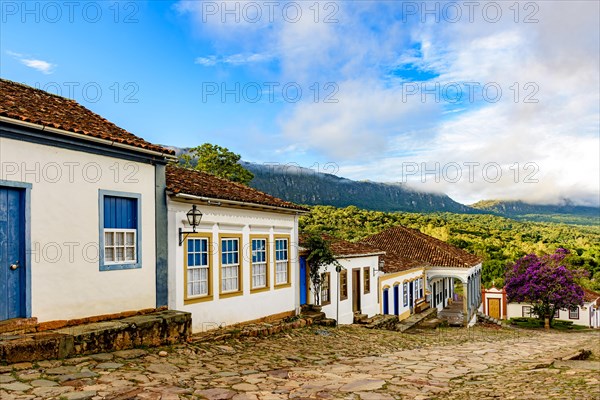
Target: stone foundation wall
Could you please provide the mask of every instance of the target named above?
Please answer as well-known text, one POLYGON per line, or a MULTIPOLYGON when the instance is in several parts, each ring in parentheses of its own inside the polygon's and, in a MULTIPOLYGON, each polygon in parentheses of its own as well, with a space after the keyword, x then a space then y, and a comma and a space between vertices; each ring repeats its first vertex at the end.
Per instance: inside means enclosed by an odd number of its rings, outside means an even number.
POLYGON ((137 315, 116 320, 66 327, 52 331, 45 331, 20 335, 8 335, 0 336, 0 362, 11 363, 61 358, 96 353, 128 349, 146 346, 156 346, 187 341, 191 333, 191 314, 177 311, 162 311, 149 314, 137 315))

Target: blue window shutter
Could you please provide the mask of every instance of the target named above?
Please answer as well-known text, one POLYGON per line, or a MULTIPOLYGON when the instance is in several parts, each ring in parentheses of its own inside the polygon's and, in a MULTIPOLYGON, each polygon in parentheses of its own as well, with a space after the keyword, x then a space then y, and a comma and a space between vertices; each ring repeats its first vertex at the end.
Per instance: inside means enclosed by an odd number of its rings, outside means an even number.
POLYGON ((104 196, 104 228, 123 229, 137 229, 137 199, 108 196, 104 196))

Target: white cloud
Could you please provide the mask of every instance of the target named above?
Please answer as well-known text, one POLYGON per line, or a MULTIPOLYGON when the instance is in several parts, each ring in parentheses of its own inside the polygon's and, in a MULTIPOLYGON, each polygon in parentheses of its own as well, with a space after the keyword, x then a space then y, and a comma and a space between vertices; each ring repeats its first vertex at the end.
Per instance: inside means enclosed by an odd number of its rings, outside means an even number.
POLYGON ((254 53, 252 54, 235 54, 223 57, 215 55, 211 55, 206 57, 198 57, 195 59, 195 63, 203 66, 210 67, 220 64, 231 65, 243 65, 247 64, 267 62, 271 60, 272 56, 265 54, 254 53))
POLYGON ((46 61, 37 59, 31 58, 22 54, 9 51, 6 51, 9 55, 16 59, 24 65, 28 67, 36 70, 44 74, 48 75, 53 73, 57 65, 46 61))
MULTIPOLYGON (((277 119, 280 127, 278 147, 302 150, 342 164, 341 174, 357 179, 397 181, 406 162, 447 164, 453 162, 498 163, 504 175, 498 182, 487 182, 478 170, 474 183, 464 179, 454 183, 441 178, 439 183, 430 181, 418 186, 446 192, 461 201, 472 202, 480 199, 505 198, 554 203, 566 197, 583 203, 597 203, 600 196, 600 144, 598 119, 600 115, 600 53, 600 3, 584 1, 535 2, 537 23, 522 23, 531 10, 520 3, 519 23, 514 23, 513 2, 502 3, 503 17, 499 23, 491 23, 482 18, 481 9, 476 12, 474 23, 464 19, 458 23, 422 23, 416 17, 410 22, 402 21, 399 2, 338 2, 337 23, 325 24, 306 19, 293 24, 278 20, 272 24, 224 23, 214 20, 198 26, 215 39, 217 50, 232 47, 244 51, 224 52, 238 54, 271 54, 281 67, 279 79, 300 82, 305 90, 303 101, 289 105, 277 119), (482 86, 491 83, 503 91, 497 102, 485 101, 479 92, 475 102, 466 100, 454 105, 416 96, 406 99, 400 85, 412 77, 390 78, 390 70, 405 63, 439 75, 424 82, 441 84, 475 82, 482 86), (322 87, 326 82, 335 82, 339 88, 336 105, 312 100, 308 86, 316 82, 322 87), (526 162, 538 166, 538 183, 523 183, 526 162), (514 178, 515 162, 522 168, 517 183, 514 178), (526 99, 537 99, 537 103, 526 103, 526 99)), ((215 56, 196 60, 203 65, 222 64, 224 59, 215 56)), ((188 13, 194 7, 197 22, 202 16, 192 3, 184 3, 188 13)))

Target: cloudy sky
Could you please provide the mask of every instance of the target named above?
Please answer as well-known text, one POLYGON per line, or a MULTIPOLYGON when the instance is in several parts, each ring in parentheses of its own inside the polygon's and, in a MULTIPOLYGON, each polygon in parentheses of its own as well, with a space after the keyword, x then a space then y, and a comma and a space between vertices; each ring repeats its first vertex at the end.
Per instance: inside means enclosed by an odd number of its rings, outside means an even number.
POLYGON ((209 142, 225 146, 253 162, 290 163, 359 180, 404 182, 423 190, 443 192, 466 204, 483 199, 521 199, 532 202, 555 203, 568 199, 580 204, 598 205, 600 178, 600 13, 598 1, 479 2, 409 1, 275 1, 1 2, 0 71, 1 76, 70 97, 126 129, 153 142, 184 147, 209 142))

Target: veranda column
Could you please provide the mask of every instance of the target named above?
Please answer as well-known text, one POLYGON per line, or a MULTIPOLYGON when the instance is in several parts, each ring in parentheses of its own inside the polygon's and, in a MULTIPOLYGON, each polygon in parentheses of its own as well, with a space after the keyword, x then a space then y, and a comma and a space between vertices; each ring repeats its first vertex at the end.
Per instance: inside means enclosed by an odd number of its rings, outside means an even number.
POLYGON ((465 322, 465 328, 468 324, 468 308, 469 294, 468 296, 469 288, 469 280, 466 280, 468 281, 463 283, 463 311, 465 322))

